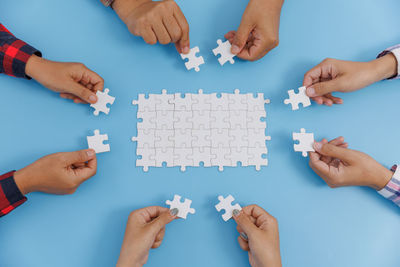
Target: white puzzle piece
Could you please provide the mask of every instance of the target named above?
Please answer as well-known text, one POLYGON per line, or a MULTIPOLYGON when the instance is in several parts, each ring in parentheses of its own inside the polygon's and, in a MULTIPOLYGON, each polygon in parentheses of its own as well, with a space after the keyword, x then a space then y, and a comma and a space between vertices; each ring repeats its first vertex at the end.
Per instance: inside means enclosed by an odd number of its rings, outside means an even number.
POLYGON ((235 62, 233 58, 236 56, 235 54, 231 53, 231 46, 232 46, 228 40, 224 42, 222 42, 219 38, 217 41, 218 47, 212 50, 215 56, 216 56, 219 54, 220 54, 220 58, 219 56, 218 60, 221 66, 222 66, 227 62, 229 61, 232 65, 235 62))
POLYGON ((143 148, 138 147, 137 150, 137 152, 138 158, 136 162, 136 166, 141 167, 143 167, 143 171, 147 172, 151 166, 155 166, 156 162, 154 158, 155 158, 156 152, 155 154, 155 149, 154 147, 150 148, 148 144, 145 144, 143 148))
POLYGON ((314 138, 314 134, 312 133, 306 133, 306 129, 302 128, 300 133, 293 133, 293 140, 296 141, 296 140, 300 142, 298 144, 294 144, 294 150, 297 152, 302 152, 303 157, 307 157, 308 153, 306 152, 315 152, 315 150, 313 148, 314 138))
POLYGON ((192 200, 185 198, 184 202, 181 202, 181 198, 183 198, 179 195, 174 195, 174 199, 172 201, 168 200, 167 199, 166 204, 170 206, 170 210, 177 208, 178 210, 177 217, 179 217, 185 219, 187 218, 187 214, 189 213, 193 214, 195 213, 195 209, 191 208, 191 206, 192 200))
POLYGON ((238 204, 232 205, 232 202, 235 200, 233 196, 231 195, 225 198, 221 195, 217 197, 220 202, 216 205, 215 206, 216 209, 219 213, 221 210, 225 210, 225 212, 222 216, 222 217, 224 221, 228 221, 233 215, 233 210, 240 210, 242 209, 240 205, 238 204))
POLYGON ((150 111, 155 111, 156 103, 155 95, 153 94, 152 94, 148 96, 150 97, 146 98, 145 94, 139 94, 138 99, 139 100, 134 100, 132 101, 132 105, 136 105, 138 106, 138 110, 139 112, 150 111))
POLYGON ((265 157, 267 150, 265 141, 271 138, 265 134, 266 126, 266 116, 265 105, 268 101, 262 93, 254 94, 241 94, 237 88, 234 93, 216 93, 206 94, 200 89, 197 94, 188 93, 184 96, 180 93, 169 94, 164 89, 161 94, 150 94, 147 99, 143 93, 133 103, 138 106, 137 116, 139 120, 137 124, 137 136, 132 137, 132 141, 137 142, 137 152, 138 156, 137 165, 142 167, 146 171, 151 167, 161 167, 165 165, 168 167, 179 166, 183 172, 188 166, 201 166, 208 167, 215 166, 222 171, 225 166, 234 167, 240 162, 240 166, 255 166, 258 171, 261 166, 267 166, 268 161, 265 157))
POLYGON ((107 88, 103 91, 105 92, 99 91, 98 90, 96 94, 98 98, 98 101, 94 104, 92 104, 89 106, 95 109, 93 113, 96 116, 98 116, 100 112, 102 112, 106 114, 109 114, 110 108, 106 106, 109 104, 111 105, 114 103, 115 99, 116 98, 111 96, 107 93, 109 93, 109 89, 107 88))
POLYGON ((87 136, 88 147, 91 149, 94 149, 96 153, 110 152, 110 145, 108 144, 104 144, 103 142, 108 140, 108 135, 106 134, 101 135, 99 130, 97 129, 95 130, 94 131, 94 136, 87 136))
POLYGON ((180 54, 182 59, 188 59, 187 63, 186 61, 185 64, 186 68, 189 70, 193 69, 194 68, 196 72, 200 71, 200 70, 199 66, 205 63, 203 57, 201 56, 196 56, 196 54, 200 52, 199 47, 197 46, 195 47, 193 47, 188 54, 180 54))
POLYGON ((303 86, 298 89, 299 92, 296 94, 293 89, 288 91, 289 99, 285 99, 284 102, 286 104, 291 104, 292 108, 292 110, 298 110, 299 108, 299 104, 302 104, 304 108, 310 106, 311 104, 310 98, 306 95, 306 87, 303 86))

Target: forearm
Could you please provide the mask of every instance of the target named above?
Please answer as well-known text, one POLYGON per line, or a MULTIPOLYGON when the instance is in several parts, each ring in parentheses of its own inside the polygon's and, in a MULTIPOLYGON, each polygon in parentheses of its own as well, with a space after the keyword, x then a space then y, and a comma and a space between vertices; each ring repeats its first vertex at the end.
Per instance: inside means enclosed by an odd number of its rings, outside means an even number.
POLYGON ((389 53, 384 56, 378 58, 372 61, 371 62, 374 72, 375 82, 379 81, 397 76, 397 71, 398 65, 396 57, 391 53, 389 53))

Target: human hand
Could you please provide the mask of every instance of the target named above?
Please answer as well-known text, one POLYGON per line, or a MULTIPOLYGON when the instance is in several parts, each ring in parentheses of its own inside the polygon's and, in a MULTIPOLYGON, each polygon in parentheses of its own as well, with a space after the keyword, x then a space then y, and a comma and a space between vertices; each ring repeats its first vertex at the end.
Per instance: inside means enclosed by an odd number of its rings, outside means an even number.
POLYGON ((22 169, 14 173, 14 178, 16 183, 22 194, 26 195, 27 194, 35 191, 53 194, 73 194, 80 185, 80 184, 96 174, 97 166, 96 155, 93 149, 80 150, 82 151, 55 153, 42 158, 22 169))
POLYGON ((135 266, 142 266, 148 261, 149 251, 152 248, 158 248, 162 243, 165 233, 165 226, 176 218, 178 211, 176 208, 171 210, 170 209, 156 206, 150 206, 152 207, 147 207, 133 211, 129 216, 125 234, 118 262, 116 267, 135 266))
POLYGON ((113 4, 113 8, 121 19, 127 26, 129 30, 133 35, 142 37, 147 44, 155 44, 158 42, 161 44, 175 43, 176 48, 178 52, 186 54, 190 52, 189 26, 185 17, 178 5, 172 0, 155 1, 147 0, 115 0, 113 4))
POLYGON ((356 62, 331 59, 330 58, 326 59, 306 73, 304 77, 303 85, 307 87, 307 95, 313 99, 316 103, 330 106, 333 104, 342 104, 343 102, 341 98, 332 96, 331 92, 350 92, 358 90, 378 81, 395 76, 397 72, 397 61, 393 54, 390 53, 385 56, 369 62, 356 62))
POLYGON ((238 238, 239 245, 243 250, 248 251, 250 265, 254 267, 281 267, 280 247, 279 242, 279 232, 277 220, 263 209, 256 205, 245 206, 241 211, 235 209, 232 216, 237 223, 237 231, 241 234, 238 238))
POLYGON ((279 41, 279 29, 281 8, 283 4, 283 0, 250 0, 242 17, 241 23, 237 31, 231 31, 226 34, 225 37, 232 45, 231 52, 241 59, 253 61, 257 60, 261 58, 278 45, 279 41))
POLYGON ((25 71, 28 76, 34 79, 45 87, 55 92, 59 93, 62 98, 72 99, 76 103, 89 103, 93 104, 97 102, 96 91, 103 91, 104 81, 97 73, 92 71, 82 64, 80 63, 69 63, 50 61, 39 57, 35 55, 32 55, 26 65, 25 71))
POLYGON ((320 142, 314 143, 314 148, 316 152, 310 152, 309 157, 310 155, 309 165, 329 186, 333 188, 345 186, 368 186, 377 190, 383 189, 388 182, 389 182, 393 175, 391 171, 384 167, 366 154, 358 151, 348 149, 343 137, 339 137, 329 142, 325 138, 320 142))

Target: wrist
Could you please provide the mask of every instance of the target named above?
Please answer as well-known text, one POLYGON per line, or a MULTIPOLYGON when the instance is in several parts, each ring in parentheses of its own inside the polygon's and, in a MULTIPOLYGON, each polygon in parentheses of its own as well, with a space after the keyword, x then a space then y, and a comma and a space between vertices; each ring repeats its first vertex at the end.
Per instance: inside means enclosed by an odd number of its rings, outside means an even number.
POLYGON ((395 56, 391 53, 388 53, 388 54, 384 56, 374 60, 372 62, 377 81, 388 79, 397 75, 397 60, 395 56))
POLYGON ((35 55, 32 55, 27 62, 25 68, 25 74, 31 78, 37 80, 37 76, 41 71, 41 67, 46 60, 42 58, 35 55))
POLYGON ((381 174, 377 178, 377 180, 372 187, 373 188, 378 191, 382 190, 389 182, 392 178, 394 174, 392 171, 382 166, 382 170, 381 174))
POLYGON ((152 1, 150 0, 114 0, 111 6, 120 18, 121 20, 125 22, 125 20, 130 13, 139 6, 144 3, 147 2, 152 1))
POLYGON ((23 168, 22 170, 19 170, 14 173, 14 180, 17 186, 21 193, 21 194, 26 195, 31 192, 32 192, 31 188, 29 184, 29 178, 23 168))

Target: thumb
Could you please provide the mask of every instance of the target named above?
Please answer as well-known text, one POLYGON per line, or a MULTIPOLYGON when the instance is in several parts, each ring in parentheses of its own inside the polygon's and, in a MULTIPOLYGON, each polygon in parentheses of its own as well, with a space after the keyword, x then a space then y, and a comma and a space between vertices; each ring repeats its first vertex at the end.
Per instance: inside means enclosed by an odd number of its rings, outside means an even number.
POLYGON ((254 232, 258 229, 256 225, 250 220, 249 216, 242 211, 234 210, 233 215, 233 217, 237 224, 242 228, 246 235, 250 237, 254 232))
POLYGON ((243 20, 240 25, 234 37, 231 49, 232 54, 239 54, 246 44, 250 34, 253 29, 252 24, 247 21, 248 20, 243 20))
POLYGON ((92 149, 84 149, 86 150, 82 150, 71 152, 65 152, 64 155, 64 161, 69 165, 73 164, 82 163, 86 162, 95 158, 95 151, 92 149))
POLYGON ((330 144, 324 144, 320 142, 315 142, 313 146, 316 151, 317 152, 322 155, 331 157, 336 158, 348 163, 351 163, 355 161, 356 156, 353 150, 346 148, 341 147, 330 144))
POLYGON ((322 96, 329 93, 336 91, 340 91, 340 89, 339 82, 340 82, 339 78, 337 78, 332 80, 318 83, 316 83, 312 85, 307 88, 306 93, 309 97, 313 97, 322 96))
POLYGON ((71 93, 78 97, 84 101, 92 104, 96 103, 98 99, 97 98, 96 94, 92 91, 84 86, 76 82, 74 82, 72 86, 71 93))
POLYGON ((156 233, 157 233, 162 230, 165 226, 176 218, 176 216, 175 209, 162 213, 155 219, 150 223, 152 230, 156 233))

